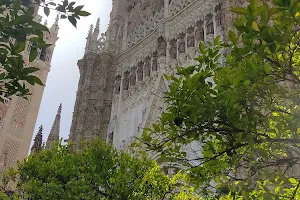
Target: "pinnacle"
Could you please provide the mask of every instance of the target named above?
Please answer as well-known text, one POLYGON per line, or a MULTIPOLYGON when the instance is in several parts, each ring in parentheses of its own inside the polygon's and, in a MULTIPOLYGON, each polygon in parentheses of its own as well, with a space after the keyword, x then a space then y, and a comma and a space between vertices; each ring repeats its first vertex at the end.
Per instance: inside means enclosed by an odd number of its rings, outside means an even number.
POLYGON ((53 143, 59 140, 60 125, 60 121, 62 108, 62 104, 60 104, 58 110, 52 127, 46 143, 46 149, 50 149, 52 147, 53 143))
POLYGON ((96 24, 94 32, 94 34, 97 33, 95 34, 99 34, 100 28, 100 18, 98 18, 96 24))

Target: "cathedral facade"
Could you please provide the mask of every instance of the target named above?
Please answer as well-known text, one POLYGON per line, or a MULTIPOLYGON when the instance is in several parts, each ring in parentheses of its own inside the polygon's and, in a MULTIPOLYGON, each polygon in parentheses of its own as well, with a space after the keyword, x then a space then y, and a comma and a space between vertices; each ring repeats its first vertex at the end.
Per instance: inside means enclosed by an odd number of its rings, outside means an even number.
POLYGON ((76 101, 74 109, 73 118, 69 139, 77 144, 82 140, 99 136, 118 148, 124 148, 132 142, 134 137, 140 135, 143 129, 158 119, 165 108, 163 95, 167 88, 168 82, 162 74, 175 74, 176 65, 185 66, 196 64, 195 56, 199 54, 199 43, 211 41, 219 35, 226 40, 226 32, 230 28, 233 17, 228 10, 233 6, 244 4, 246 0, 117 0, 113 0, 113 6, 110 16, 110 23, 106 32, 100 35, 99 25, 100 21, 98 20, 94 29, 92 25, 88 35, 84 58, 78 61, 80 76, 76 101))
MULTIPOLYGON (((14 96, 10 99, 6 99, 3 103, 0 101, 0 177, 2 171, 15 165, 18 160, 22 160, 26 158, 28 154, 39 109, 44 89, 44 86, 36 85, 28 85, 31 95, 26 99, 20 97, 14 96)), ((59 29, 58 24, 58 17, 55 22, 51 27, 49 32, 45 33, 44 40, 47 44, 54 44, 48 48, 38 49, 38 56, 33 62, 29 63, 29 55, 31 48, 35 44, 29 41, 27 41, 23 55, 25 66, 27 66, 39 68, 39 70, 33 74, 41 79, 42 83, 46 83, 47 78, 51 65, 50 65, 56 41, 58 40, 57 34, 59 29)), ((40 23, 42 19, 37 13, 39 7, 35 6, 35 21, 40 23)), ((12 38, 9 40, 13 43, 16 41, 12 38)))

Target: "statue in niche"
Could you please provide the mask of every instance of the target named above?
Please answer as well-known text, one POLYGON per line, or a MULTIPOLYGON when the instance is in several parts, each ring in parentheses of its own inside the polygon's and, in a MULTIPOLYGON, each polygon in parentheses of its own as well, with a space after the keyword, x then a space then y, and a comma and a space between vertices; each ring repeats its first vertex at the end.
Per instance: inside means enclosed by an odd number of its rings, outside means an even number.
POLYGON ((194 29, 195 28, 192 27, 188 28, 187 33, 187 45, 188 49, 190 47, 195 47, 195 40, 194 29))
POLYGON ((151 58, 149 57, 148 56, 145 60, 144 71, 145 69, 145 76, 150 76, 151 70, 151 58))
POLYGON ((185 53, 185 33, 184 35, 183 33, 179 35, 178 40, 178 52, 181 53, 185 53))
POLYGON ((110 132, 108 136, 108 144, 113 144, 113 137, 114 133, 112 132, 110 132))
POLYGON ((128 27, 129 33, 133 31, 138 24, 140 24, 141 20, 140 11, 139 12, 140 8, 140 0, 132 0, 130 5, 128 8, 129 10, 130 8, 130 11, 128 19, 128 27))
POLYGON ((127 71, 124 73, 123 84, 123 88, 124 90, 128 90, 129 86, 129 73, 130 75, 129 71, 127 71))
POLYGON ((223 26, 224 24, 224 20, 225 16, 224 15, 224 11, 222 9, 222 5, 221 3, 219 4, 215 7, 216 18, 215 16, 216 24, 218 26, 223 26))
POLYGON ((177 59, 177 44, 175 43, 177 43, 175 39, 172 39, 170 42, 170 59, 172 60, 173 59, 177 59))
POLYGON ((157 62, 158 57, 157 54, 159 53, 155 52, 153 53, 152 62, 152 71, 157 71, 157 67, 158 63, 157 62))
POLYGON ((115 87, 114 85, 115 89, 115 94, 119 94, 120 92, 121 77, 120 75, 117 75, 115 81, 115 87))
POLYGON ((126 9, 130 12, 136 5, 136 4, 140 2, 140 0, 128 0, 128 9, 126 9))
POLYGON ((136 83, 136 67, 132 67, 134 68, 131 68, 130 81, 130 86, 134 86, 136 83))
POLYGON ((164 0, 151 0, 150 8, 152 11, 152 15, 153 15, 157 12, 161 11, 161 10, 164 6, 164 0))
POLYGON ((206 29, 207 35, 214 34, 214 27, 213 20, 213 16, 212 14, 208 14, 206 18, 207 22, 206 23, 206 29))
POLYGON ((162 57, 166 56, 166 45, 167 47, 165 39, 162 37, 161 36, 158 40, 158 54, 161 58, 162 57))
POLYGON ((138 79, 139 82, 143 80, 143 63, 141 63, 143 62, 139 63, 137 71, 138 79))
POLYGON ((139 13, 140 16, 143 23, 145 23, 145 22, 148 18, 150 15, 150 0, 141 0, 141 1, 137 6, 139 13))

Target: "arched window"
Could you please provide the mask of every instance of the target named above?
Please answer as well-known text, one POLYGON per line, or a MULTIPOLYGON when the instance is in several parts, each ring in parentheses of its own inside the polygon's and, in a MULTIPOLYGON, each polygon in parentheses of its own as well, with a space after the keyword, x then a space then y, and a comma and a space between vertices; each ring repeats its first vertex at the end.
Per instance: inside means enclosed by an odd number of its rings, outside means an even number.
POLYGON ((13 121, 11 124, 9 132, 10 133, 13 135, 15 134, 16 126, 16 124, 17 126, 16 121, 13 121))
POLYGON ((18 124, 18 125, 16 129, 15 135, 18 137, 22 137, 23 131, 23 124, 22 123, 18 124))

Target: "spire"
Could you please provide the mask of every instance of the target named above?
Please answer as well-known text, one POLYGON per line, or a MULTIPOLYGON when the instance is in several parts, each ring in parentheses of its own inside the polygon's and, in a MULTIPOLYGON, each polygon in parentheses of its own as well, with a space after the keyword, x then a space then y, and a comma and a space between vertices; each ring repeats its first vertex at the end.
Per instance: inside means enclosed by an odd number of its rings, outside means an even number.
POLYGON ((97 38, 99 36, 100 28, 100 18, 98 18, 96 24, 94 31, 94 35, 97 35, 97 38))
POLYGON ((85 54, 89 52, 90 52, 91 47, 91 43, 93 32, 93 24, 91 24, 90 27, 88 34, 88 38, 87 36, 86 40, 87 38, 85 50, 85 54))
POLYGON ((38 132, 35 137, 34 140, 34 144, 32 146, 31 150, 31 154, 37 153, 42 150, 42 142, 43 144, 42 137, 43 137, 42 134, 43 129, 42 125, 41 125, 38 132))
POLYGON ((46 149, 50 149, 52 147, 53 143, 54 143, 59 140, 60 125, 61 113, 62 108, 62 104, 60 104, 60 105, 57 112, 53 125, 51 129, 51 131, 46 142, 45 150, 46 149))
POLYGON ((87 40, 85 51, 85 55, 86 54, 90 52, 97 53, 98 51, 98 41, 100 30, 100 18, 98 18, 96 24, 97 25, 95 27, 93 32, 93 25, 91 25, 88 35, 87 40))
POLYGON ((98 49, 98 39, 100 31, 100 18, 98 18, 96 24, 93 34, 91 44, 91 51, 95 53, 97 53, 98 49))
POLYGON ((54 23, 50 29, 51 32, 57 34, 59 29, 58 23, 59 19, 59 15, 57 15, 57 16, 54 23))
POLYGON ((88 37, 91 37, 93 32, 93 24, 91 24, 90 27, 90 29, 88 33, 88 37))

